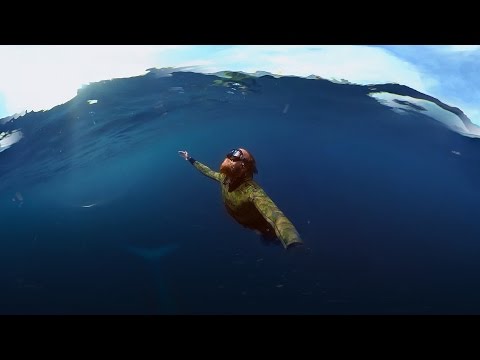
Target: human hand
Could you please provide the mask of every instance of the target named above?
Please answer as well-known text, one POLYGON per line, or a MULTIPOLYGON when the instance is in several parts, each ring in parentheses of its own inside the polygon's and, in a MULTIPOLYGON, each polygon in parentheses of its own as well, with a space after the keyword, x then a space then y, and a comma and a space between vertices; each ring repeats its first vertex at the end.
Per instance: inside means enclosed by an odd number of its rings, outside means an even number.
POLYGON ((186 160, 188 160, 190 157, 187 151, 178 151, 178 154, 186 160))
POLYGON ((287 249, 288 253, 299 254, 305 254, 307 251, 308 250, 304 244, 300 242, 294 242, 296 243, 292 243, 287 249))

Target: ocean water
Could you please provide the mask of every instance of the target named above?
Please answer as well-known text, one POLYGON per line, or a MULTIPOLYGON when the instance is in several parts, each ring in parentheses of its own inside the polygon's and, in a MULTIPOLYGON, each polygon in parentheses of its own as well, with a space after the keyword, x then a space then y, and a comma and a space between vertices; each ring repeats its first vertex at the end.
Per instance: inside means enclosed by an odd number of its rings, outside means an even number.
POLYGON ((369 87, 292 77, 277 78, 270 76, 232 80, 190 72, 173 72, 170 77, 151 73, 144 76, 100 82, 82 88, 74 99, 47 112, 33 112, 0 124, 0 132, 22 134, 20 140, 10 145, 4 138, 0 144, 0 314, 480 314, 480 230, 478 224, 480 139, 459 134, 421 111, 394 111, 369 95, 369 87), (217 170, 227 151, 235 147, 245 147, 255 156, 259 172, 255 179, 294 224, 306 244, 307 252, 293 253, 276 244, 267 245, 255 233, 232 221, 222 205, 219 186, 177 155, 177 150, 187 150, 195 159, 217 170))

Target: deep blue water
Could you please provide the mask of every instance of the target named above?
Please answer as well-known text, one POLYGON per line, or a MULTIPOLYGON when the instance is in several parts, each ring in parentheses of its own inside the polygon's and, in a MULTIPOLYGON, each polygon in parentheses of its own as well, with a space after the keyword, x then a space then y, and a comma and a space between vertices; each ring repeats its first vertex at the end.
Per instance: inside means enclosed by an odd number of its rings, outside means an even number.
POLYGON ((459 135, 428 116, 415 112, 401 116, 367 95, 367 87, 288 77, 278 79, 268 76, 245 81, 246 88, 213 85, 216 77, 179 71, 170 77, 145 76, 97 83, 80 90, 76 98, 47 112, 31 113, 0 126, 0 131, 20 129, 25 137, 0 154, 0 314, 476 314, 480 313, 480 231, 478 224, 480 140, 459 135), (257 181, 296 226, 309 250, 305 253, 290 253, 278 245, 265 245, 257 235, 234 222, 223 209, 219 186, 177 155, 177 150, 188 150, 194 158, 217 170, 226 152, 236 146, 248 149, 257 159, 257 181))

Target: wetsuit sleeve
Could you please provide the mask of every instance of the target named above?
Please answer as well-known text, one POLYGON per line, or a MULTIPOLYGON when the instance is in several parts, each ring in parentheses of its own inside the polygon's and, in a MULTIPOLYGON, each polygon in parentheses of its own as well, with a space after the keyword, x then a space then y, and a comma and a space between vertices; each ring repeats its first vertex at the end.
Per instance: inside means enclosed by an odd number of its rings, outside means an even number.
POLYGON ((210 168, 203 164, 190 157, 188 160, 193 166, 197 168, 200 172, 206 176, 211 178, 217 181, 220 181, 220 173, 212 170, 210 168))
POLYGON ((283 213, 262 189, 255 189, 252 193, 251 200, 262 215, 270 224, 274 229, 277 236, 285 248, 287 248, 294 244, 301 244, 303 242, 294 226, 283 213))

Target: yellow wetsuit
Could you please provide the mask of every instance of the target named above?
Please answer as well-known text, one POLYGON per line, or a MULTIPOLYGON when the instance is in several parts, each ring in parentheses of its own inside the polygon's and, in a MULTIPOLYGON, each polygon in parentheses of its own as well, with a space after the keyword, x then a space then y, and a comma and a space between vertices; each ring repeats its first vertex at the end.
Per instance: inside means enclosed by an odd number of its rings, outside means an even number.
POLYGON ((205 165, 191 158, 189 160, 201 173, 210 178, 217 181, 221 184, 221 189, 222 197, 228 213, 243 225, 250 228, 259 229, 264 233, 272 229, 285 248, 287 248, 292 245, 302 244, 303 242, 294 226, 258 184, 251 179, 244 182, 233 191, 229 191, 228 185, 224 184, 225 174, 219 172, 215 172, 205 165))

